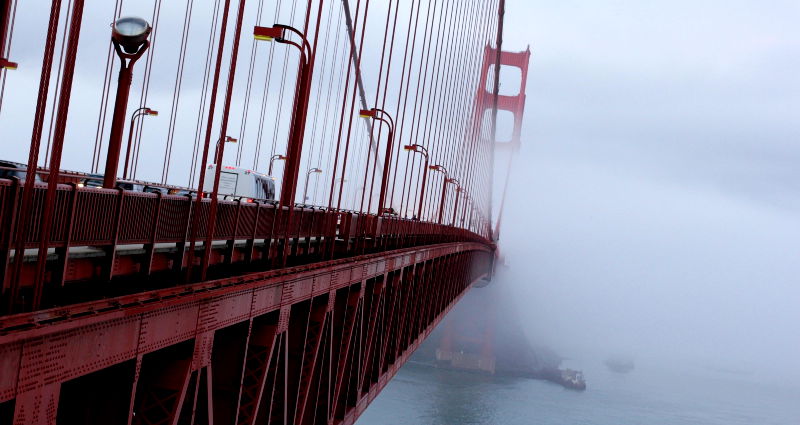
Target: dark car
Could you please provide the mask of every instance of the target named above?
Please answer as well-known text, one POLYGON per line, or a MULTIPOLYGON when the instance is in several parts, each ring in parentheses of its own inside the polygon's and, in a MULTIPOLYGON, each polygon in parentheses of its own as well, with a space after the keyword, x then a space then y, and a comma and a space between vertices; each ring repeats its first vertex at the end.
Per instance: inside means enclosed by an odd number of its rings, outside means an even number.
POLYGON ((164 195, 168 194, 168 189, 163 187, 156 186, 150 185, 145 185, 143 189, 144 192, 149 193, 160 193, 164 195))
MULTIPOLYGON (((104 176, 100 174, 89 174, 89 177, 82 180, 79 184, 80 186, 87 187, 98 188, 103 187, 104 176)), ((145 191, 145 186, 139 183, 131 181, 119 180, 116 185, 117 188, 129 191, 134 191, 141 192, 145 191)))
POLYGON ((117 188, 129 191, 143 192, 146 187, 142 184, 137 182, 121 180, 118 180, 116 186, 117 188))
MULTIPOLYGON (((21 180, 25 180, 28 165, 10 161, 0 161, 0 178, 9 179, 15 177, 21 180)), ((42 180, 38 173, 35 176, 35 181, 42 181, 42 180)))
POLYGON ((79 184, 79 186, 91 187, 95 188, 103 186, 103 175, 99 174, 89 174, 89 177, 83 180, 79 184))

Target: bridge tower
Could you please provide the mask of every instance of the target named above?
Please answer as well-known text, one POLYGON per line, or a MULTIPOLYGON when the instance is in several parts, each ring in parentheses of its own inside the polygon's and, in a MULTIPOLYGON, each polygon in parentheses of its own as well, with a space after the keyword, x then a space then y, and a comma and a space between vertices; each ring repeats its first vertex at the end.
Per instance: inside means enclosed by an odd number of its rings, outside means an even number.
MULTIPOLYGON (((483 134, 483 127, 492 121, 487 119, 487 114, 496 111, 507 111, 513 113, 513 127, 510 140, 495 140, 495 165, 499 163, 507 165, 496 168, 504 171, 502 192, 493 237, 498 241, 505 199, 513 158, 519 149, 526 96, 526 85, 528 69, 531 53, 530 48, 520 52, 508 52, 485 46, 482 69, 476 96, 475 111, 473 119, 477 134, 483 134), (519 89, 514 95, 491 94, 489 85, 494 79, 493 73, 498 63, 502 72, 502 67, 518 68, 520 72, 520 82, 519 89)), ((435 359, 440 363, 455 369, 476 370, 494 374, 496 367, 496 357, 494 348, 497 305, 496 288, 485 282, 474 287, 483 287, 480 297, 473 297, 445 319, 444 330, 435 359), (473 315, 469 314, 472 310, 482 312, 481 321, 476 323, 473 315)))

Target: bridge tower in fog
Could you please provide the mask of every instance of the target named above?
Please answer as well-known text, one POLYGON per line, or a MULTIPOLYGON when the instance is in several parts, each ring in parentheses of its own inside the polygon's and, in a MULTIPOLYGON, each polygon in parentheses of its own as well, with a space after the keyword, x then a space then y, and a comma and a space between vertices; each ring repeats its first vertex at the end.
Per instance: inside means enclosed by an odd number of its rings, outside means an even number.
MULTIPOLYGON (((529 48, 521 52, 506 52, 487 46, 484 50, 482 71, 475 103, 475 112, 473 118, 478 134, 490 134, 493 139, 497 136, 495 131, 484 132, 486 125, 495 125, 496 121, 486 116, 504 110, 514 115, 510 140, 494 140, 494 182, 501 182, 499 209, 494 227, 493 238, 499 239, 506 193, 514 157, 520 148, 522 125, 526 95, 526 82, 531 52, 529 48), (517 68, 521 76, 518 90, 511 89, 517 94, 493 96, 490 85, 494 82, 490 76, 498 63, 500 64, 500 80, 502 81, 503 69, 517 68)), ((437 362, 455 369, 478 370, 494 374, 496 367, 495 342, 495 331, 498 300, 497 285, 485 281, 478 285, 473 285, 473 291, 480 292, 469 299, 445 319, 436 355, 437 362)), ((498 263, 502 264, 502 254, 500 250, 498 263)))

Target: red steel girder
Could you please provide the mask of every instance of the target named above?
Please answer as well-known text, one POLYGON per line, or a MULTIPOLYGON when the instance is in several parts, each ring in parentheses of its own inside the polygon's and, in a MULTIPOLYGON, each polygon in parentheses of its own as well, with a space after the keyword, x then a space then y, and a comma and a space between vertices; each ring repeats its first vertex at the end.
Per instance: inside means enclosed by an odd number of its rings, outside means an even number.
POLYGON ((34 313, 27 313, 0 319, 0 416, 0 423, 33 424, 75 423, 142 424, 194 424, 317 423, 353 423, 413 351, 471 284, 489 273, 492 252, 485 244, 453 243, 368 255, 275 273, 261 273, 152 292, 34 313))

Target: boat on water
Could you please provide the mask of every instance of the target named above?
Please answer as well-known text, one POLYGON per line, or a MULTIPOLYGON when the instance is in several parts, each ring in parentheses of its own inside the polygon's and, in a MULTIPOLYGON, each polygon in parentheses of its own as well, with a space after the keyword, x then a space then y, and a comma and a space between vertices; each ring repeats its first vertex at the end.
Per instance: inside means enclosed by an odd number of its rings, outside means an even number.
POLYGON ((604 363, 608 369, 616 373, 628 373, 634 369, 634 364, 633 360, 629 359, 617 358, 608 358, 604 363))
POLYGON ((561 371, 561 383, 565 388, 582 391, 586 389, 586 385, 584 377, 582 372, 577 370, 569 369, 565 369, 561 371))

